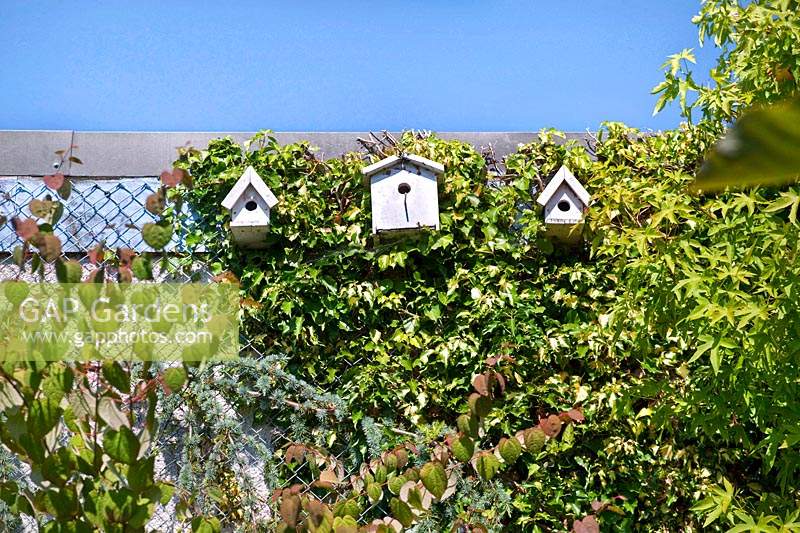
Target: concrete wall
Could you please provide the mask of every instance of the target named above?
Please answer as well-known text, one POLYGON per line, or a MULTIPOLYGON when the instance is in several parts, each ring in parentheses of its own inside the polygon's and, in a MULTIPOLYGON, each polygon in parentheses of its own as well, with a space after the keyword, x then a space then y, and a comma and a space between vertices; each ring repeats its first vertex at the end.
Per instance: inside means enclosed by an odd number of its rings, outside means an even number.
MULTIPOLYGON (((188 144, 200 148, 205 147, 211 139, 229 136, 238 141, 242 141, 252 136, 254 132, 91 132, 69 131, 0 131, 0 176, 42 176, 53 172, 54 152, 75 145, 74 154, 83 161, 83 165, 65 164, 64 174, 74 176, 97 177, 157 176, 165 169, 169 168, 176 157, 176 148, 188 144)), ((274 136, 283 144, 306 140, 319 149, 317 153, 324 158, 334 158, 360 149, 357 138, 368 138, 370 132, 275 132, 274 136)), ((460 139, 480 149, 491 145, 498 157, 514 152, 519 144, 531 142, 537 138, 536 132, 439 132, 440 136, 447 139, 460 139)), ((568 133, 566 138, 587 142, 588 133, 568 133)))

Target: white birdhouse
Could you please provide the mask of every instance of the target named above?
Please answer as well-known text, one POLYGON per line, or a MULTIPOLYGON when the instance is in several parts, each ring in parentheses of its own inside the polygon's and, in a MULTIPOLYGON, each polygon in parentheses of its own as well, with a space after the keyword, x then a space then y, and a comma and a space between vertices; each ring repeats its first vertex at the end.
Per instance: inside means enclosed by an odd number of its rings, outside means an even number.
POLYGON ((439 229, 438 178, 444 171, 443 165, 419 156, 408 154, 388 157, 378 162, 363 168, 362 173, 369 184, 371 197, 372 221, 372 234, 380 234, 414 231, 424 227, 439 229))
POLYGON ((222 206, 230 210, 231 214, 230 228, 234 239, 239 245, 249 248, 262 248, 266 246, 266 238, 270 220, 270 211, 279 201, 251 165, 245 171, 227 195, 222 202, 222 206))
POLYGON ((574 242, 580 239, 580 230, 574 226, 584 223, 584 214, 590 202, 590 195, 567 167, 563 165, 549 182, 537 199, 538 203, 544 207, 544 218, 547 229, 547 234, 564 241, 574 242))

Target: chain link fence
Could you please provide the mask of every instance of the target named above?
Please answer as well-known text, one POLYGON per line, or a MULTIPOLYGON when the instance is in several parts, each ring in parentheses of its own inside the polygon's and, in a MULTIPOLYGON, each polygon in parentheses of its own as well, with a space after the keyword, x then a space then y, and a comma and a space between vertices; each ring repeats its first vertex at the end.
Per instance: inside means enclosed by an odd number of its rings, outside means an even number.
MULTIPOLYGON (((159 403, 159 434, 154 438, 153 452, 156 456, 156 478, 173 483, 177 489, 170 503, 158 507, 147 528, 152 531, 176 532, 190 529, 187 517, 200 513, 219 517, 225 531, 247 531, 270 530, 277 513, 271 498, 274 490, 299 484, 302 492, 324 498, 327 492, 313 483, 321 467, 334 470, 340 480, 355 474, 365 457, 344 438, 331 444, 320 427, 335 425, 346 412, 335 395, 319 390, 282 371, 282 357, 261 353, 248 338, 240 338, 241 358, 236 362, 214 363, 205 369, 185 392, 164 397, 159 403), (306 449, 307 456, 318 458, 293 466, 285 465, 285 449, 300 441, 320 445, 306 449)), ((65 203, 63 215, 53 231, 61 239, 63 256, 81 262, 85 275, 102 264, 92 264, 87 252, 102 242, 107 249, 129 248, 139 252, 149 251, 140 234, 142 224, 157 221, 145 208, 145 199, 159 188, 158 178, 117 178, 113 179, 72 179, 72 193, 65 203)), ((183 282, 210 281, 213 275, 208 266, 214 259, 197 246, 188 249, 179 230, 153 267, 156 281, 183 282)), ((8 218, 31 216, 27 205, 34 199, 46 199, 51 194, 40 179, 24 177, 0 178, 0 214, 8 218)), ((0 281, 16 279, 55 281, 54 267, 49 263, 38 273, 32 275, 30 263, 21 269, 16 263, 13 250, 22 244, 9 224, 0 225, 0 281)), ((26 465, 16 464, 13 476, 30 484, 26 465)), ((37 531, 37 524, 29 517, 23 517, 21 531, 37 531)), ((363 511, 362 517, 371 511, 369 507, 363 511)))

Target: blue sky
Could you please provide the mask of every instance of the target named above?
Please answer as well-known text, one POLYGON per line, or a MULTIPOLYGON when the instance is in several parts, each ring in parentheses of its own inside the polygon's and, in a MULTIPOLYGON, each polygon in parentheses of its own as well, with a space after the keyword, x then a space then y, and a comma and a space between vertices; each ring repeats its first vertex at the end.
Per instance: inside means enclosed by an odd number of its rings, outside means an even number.
MULTIPOLYGON (((594 129, 604 120, 617 120, 645 129, 670 128, 680 123, 675 109, 651 117, 655 98, 649 90, 663 78, 659 68, 667 55, 697 45, 697 31, 689 20, 700 8, 699 0, 579 0, 343 2, 199 1, 40 1, 2 0, 0 10, 0 129, 157 130, 247 131, 268 128, 278 131, 354 131, 413 128, 443 131, 529 131, 551 126, 568 131, 594 129)), ((709 65, 715 51, 709 47, 700 51, 700 64, 709 65)))

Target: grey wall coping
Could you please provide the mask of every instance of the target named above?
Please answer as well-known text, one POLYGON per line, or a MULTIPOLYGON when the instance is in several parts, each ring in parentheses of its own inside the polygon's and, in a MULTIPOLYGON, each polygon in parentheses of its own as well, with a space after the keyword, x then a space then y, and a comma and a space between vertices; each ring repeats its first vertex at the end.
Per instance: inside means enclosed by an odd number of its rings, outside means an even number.
MULTIPOLYGON (((201 149, 212 139, 228 136, 240 142, 251 137, 255 132, 99 132, 77 131, 27 131, 7 130, 0 132, 0 176, 42 176, 53 172, 53 162, 57 160, 54 151, 68 148, 70 144, 78 145, 73 154, 83 161, 82 165, 67 163, 62 170, 64 174, 79 177, 129 177, 156 176, 169 167, 177 155, 176 148, 188 144, 201 149)), ((361 150, 356 138, 367 138, 370 132, 276 132, 272 134, 282 145, 305 139, 318 148, 317 154, 325 159, 338 157, 345 153, 361 150)), ((528 143, 537 139, 538 132, 436 132, 444 139, 458 139, 471 144, 477 149, 492 146, 498 158, 514 152, 520 143, 528 143)), ((565 134, 569 140, 588 141, 589 133, 574 132, 565 134)))

